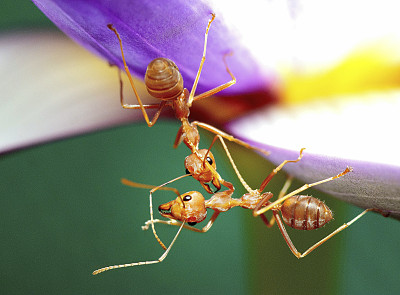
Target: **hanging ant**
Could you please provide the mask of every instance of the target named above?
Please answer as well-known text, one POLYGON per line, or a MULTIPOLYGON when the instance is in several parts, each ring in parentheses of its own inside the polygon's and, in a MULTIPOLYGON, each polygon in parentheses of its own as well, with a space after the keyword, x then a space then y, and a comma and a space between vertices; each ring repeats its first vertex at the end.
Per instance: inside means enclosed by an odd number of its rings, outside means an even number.
POLYGON ((122 81, 120 76, 120 101, 123 108, 128 109, 140 109, 148 126, 151 127, 155 124, 162 110, 166 106, 171 106, 177 119, 180 120, 181 124, 176 136, 174 144, 175 149, 182 141, 190 149, 192 154, 188 156, 184 163, 187 170, 195 179, 199 181, 206 191, 212 194, 213 192, 206 183, 212 182, 218 191, 221 187, 221 183, 225 182, 216 171, 215 168, 211 162, 215 163, 212 153, 208 150, 199 150, 200 136, 197 127, 207 130, 227 140, 232 141, 249 149, 253 149, 268 155, 269 152, 250 145, 208 124, 195 121, 191 123, 189 121, 190 108, 193 102, 210 96, 219 92, 235 84, 236 79, 230 70, 227 64, 224 56, 223 60, 227 71, 231 77, 230 81, 204 93, 195 96, 195 92, 205 60, 208 34, 211 24, 215 18, 215 13, 209 21, 206 29, 203 54, 195 80, 190 93, 187 89, 183 87, 183 78, 178 68, 174 62, 166 58, 157 58, 150 62, 146 70, 145 79, 146 88, 150 95, 161 100, 159 104, 144 105, 141 100, 137 91, 134 85, 132 76, 126 62, 121 39, 119 34, 112 24, 108 24, 108 28, 113 31, 118 39, 125 70, 139 105, 133 105, 125 103, 122 92, 122 81), (153 118, 150 121, 145 109, 153 109, 158 108, 153 118), (189 163, 204 163, 201 165, 192 165, 189 163), (205 155, 209 155, 208 159, 205 155), (196 171, 193 171, 194 166, 196 171))
POLYGON ((322 202, 316 198, 309 196, 297 195, 303 191, 311 187, 339 178, 352 171, 352 168, 348 167, 342 172, 337 175, 310 184, 306 184, 290 193, 286 194, 291 184, 291 177, 288 178, 280 192, 277 201, 272 203, 268 201, 274 196, 271 192, 262 193, 269 182, 287 163, 295 163, 301 160, 304 148, 296 160, 285 160, 268 175, 261 184, 259 189, 250 191, 238 199, 231 197, 234 191, 232 183, 227 183, 227 190, 214 194, 209 200, 205 200, 201 193, 194 190, 180 195, 176 189, 165 187, 170 181, 159 186, 143 185, 123 179, 124 184, 135 187, 151 188, 151 193, 157 190, 172 190, 179 196, 174 200, 158 206, 159 213, 170 220, 153 219, 152 204, 152 194, 150 194, 150 207, 151 219, 141 228, 146 231, 151 225, 156 238, 165 251, 157 260, 130 263, 105 267, 94 271, 93 275, 112 269, 159 263, 165 259, 183 228, 198 232, 206 232, 210 229, 221 212, 225 212, 234 207, 240 207, 253 210, 253 216, 259 216, 269 228, 276 222, 285 240, 293 254, 299 259, 307 255, 329 239, 352 224, 368 212, 376 209, 367 209, 312 246, 302 254, 298 252, 290 238, 279 215, 279 210, 285 223, 295 229, 310 230, 322 227, 332 219, 332 211, 322 202), (179 226, 179 229, 168 248, 159 240, 154 228, 155 223, 179 226), (192 226, 205 220, 208 208, 215 211, 205 227, 199 229, 192 226), (270 221, 265 217, 264 213, 269 210, 273 210, 273 216, 270 221))
MULTIPOLYGON (((177 66, 172 60, 165 58, 157 58, 150 62, 147 68, 145 76, 145 85, 150 95, 161 100, 159 104, 144 105, 141 100, 135 87, 133 81, 130 71, 126 63, 121 39, 119 34, 112 24, 107 24, 108 28, 114 32, 118 39, 121 51, 124 67, 135 95, 138 101, 139 105, 125 104, 121 91, 121 104, 123 108, 130 109, 141 109, 143 115, 148 126, 151 127, 156 123, 163 108, 168 105, 173 109, 178 120, 187 121, 193 101, 199 100, 213 95, 235 84, 236 79, 228 67, 224 58, 225 66, 228 73, 231 77, 231 81, 228 82, 206 92, 196 96, 194 95, 198 84, 203 65, 205 61, 207 42, 209 29, 216 16, 211 13, 212 17, 209 21, 206 29, 203 54, 197 74, 192 88, 190 94, 188 90, 183 87, 183 78, 177 66), (153 109, 158 108, 152 120, 150 120, 145 109, 153 109)), ((182 122, 184 128, 184 122, 182 122)))

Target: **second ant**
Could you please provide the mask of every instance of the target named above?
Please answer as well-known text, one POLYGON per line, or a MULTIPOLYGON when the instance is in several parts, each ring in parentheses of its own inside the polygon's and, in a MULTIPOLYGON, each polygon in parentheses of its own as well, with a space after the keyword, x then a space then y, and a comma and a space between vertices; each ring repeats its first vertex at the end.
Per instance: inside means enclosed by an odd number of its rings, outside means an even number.
POLYGON ((337 175, 310 184, 306 184, 290 193, 286 194, 291 184, 291 176, 287 180, 274 203, 269 201, 274 195, 270 192, 262 193, 269 182, 287 163, 295 163, 301 160, 303 153, 303 148, 297 160, 285 160, 266 177, 257 190, 251 190, 240 198, 232 198, 234 188, 232 184, 227 184, 228 190, 216 193, 207 201, 198 191, 191 191, 181 194, 174 188, 164 187, 171 182, 156 186, 139 184, 125 179, 121 181, 128 186, 150 189, 150 203, 151 219, 145 223, 144 230, 152 226, 154 235, 165 251, 157 260, 130 263, 105 267, 99 269, 93 272, 94 275, 113 269, 152 264, 161 262, 165 259, 183 228, 193 231, 205 233, 210 229, 221 212, 225 212, 235 207, 240 207, 253 210, 254 217, 259 216, 269 228, 276 222, 287 244, 294 255, 298 258, 304 257, 331 238, 352 224, 368 212, 375 209, 367 209, 348 222, 344 224, 302 253, 297 250, 290 238, 285 228, 284 223, 293 228, 303 230, 312 230, 322 227, 332 219, 332 211, 322 202, 315 197, 298 195, 303 191, 311 187, 337 179, 352 171, 350 166, 337 175), (153 219, 152 204, 152 193, 158 190, 172 190, 179 196, 175 199, 158 207, 160 214, 170 220, 153 219), (157 236, 154 228, 155 223, 178 226, 179 230, 167 248, 157 236), (192 226, 205 220, 207 215, 207 209, 213 209, 214 213, 205 226, 199 229, 192 226), (264 214, 267 210, 272 210, 273 216, 271 220, 267 219, 264 214), (282 220, 279 213, 281 212, 282 220))

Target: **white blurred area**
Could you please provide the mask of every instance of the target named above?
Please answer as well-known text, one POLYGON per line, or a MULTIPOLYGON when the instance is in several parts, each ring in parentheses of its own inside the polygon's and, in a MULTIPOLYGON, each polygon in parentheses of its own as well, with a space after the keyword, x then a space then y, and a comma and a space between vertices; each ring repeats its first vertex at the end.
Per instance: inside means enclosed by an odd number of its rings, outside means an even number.
MULTIPOLYGON (((387 0, 379 1, 336 1, 318 0, 310 1, 280 0, 262 1, 250 0, 238 3, 226 0, 217 0, 210 3, 219 18, 235 33, 250 50, 266 73, 277 72, 280 78, 279 86, 284 104, 258 112, 236 123, 234 128, 236 134, 277 146, 296 149, 307 147, 310 152, 400 165, 396 129, 400 126, 399 117, 400 109, 398 85, 396 90, 396 65, 400 65, 400 2, 387 0), (363 85, 337 90, 343 81, 330 80, 330 76, 323 79, 300 80, 296 75, 307 78, 317 76, 334 68, 350 56, 362 52, 364 48, 378 49, 371 55, 376 58, 369 69, 383 79, 370 89, 362 89, 363 85), (383 89, 378 89, 386 78, 393 81, 383 89), (320 89, 326 86, 334 85, 327 95, 320 89), (375 71, 374 64, 385 65, 375 71), (390 74, 384 71, 390 67, 390 74)), ((104 62, 61 34, 37 32, 29 35, 14 33, 0 37, 0 83, 1 95, 0 118, 0 152, 108 127, 137 119, 142 119, 142 114, 137 111, 123 110, 119 103, 119 85, 116 70, 111 68, 104 62)), ((142 83, 136 80, 136 86, 146 103, 151 103, 142 83)), ((368 83, 369 73, 355 70, 353 76, 364 75, 362 83, 368 83)), ((125 82, 126 97, 133 97, 129 84, 125 82)), ((353 72, 340 72, 332 77, 351 76, 353 72)), ((361 59, 355 66, 362 64, 368 59, 361 59)), ((352 63, 345 70, 351 69, 352 63)))
MULTIPOLYGON (((263 67, 273 68, 278 70, 298 68, 305 72, 319 70, 329 67, 339 62, 350 53, 370 44, 383 43, 392 48, 400 49, 400 20, 399 16, 400 2, 395 0, 369 1, 355 0, 351 1, 341 0, 249 0, 237 4, 227 0, 212 1, 212 5, 223 18, 228 27, 240 37, 263 67)), ((400 52, 396 57, 400 60, 400 52)))
POLYGON ((259 110, 229 125, 229 131, 239 136, 279 147, 295 150, 305 147, 309 153, 395 165, 400 166, 398 131, 400 124, 400 2, 392 0, 374 1, 329 1, 325 0, 305 1, 286 0, 256 1, 250 0, 242 3, 243 7, 231 4, 227 1, 214 1, 229 27, 240 36, 263 67, 271 68, 280 74, 279 86, 282 104, 267 109, 259 110), (254 7, 250 11, 244 7, 254 7))
MULTIPOLYGON (((48 33, 39 32, 27 34, 17 33, 0 36, 0 83, 1 95, 0 118, 0 153, 48 141, 102 129, 133 120, 142 116, 140 112, 123 110, 119 102, 119 86, 117 70, 75 43, 61 33, 48 33)), ((136 85, 146 102, 148 98, 143 83, 136 81, 136 85)), ((129 85, 125 80, 126 97, 133 96, 129 85)))
POLYGON ((344 96, 328 102, 319 100, 297 105, 290 105, 283 107, 278 106, 258 111, 229 125, 229 131, 244 138, 287 149, 296 150, 305 147, 307 153, 325 155, 346 159, 358 160, 400 166, 399 144, 400 110, 400 91, 385 92, 385 97, 379 92, 365 94, 361 100, 356 96, 344 96))

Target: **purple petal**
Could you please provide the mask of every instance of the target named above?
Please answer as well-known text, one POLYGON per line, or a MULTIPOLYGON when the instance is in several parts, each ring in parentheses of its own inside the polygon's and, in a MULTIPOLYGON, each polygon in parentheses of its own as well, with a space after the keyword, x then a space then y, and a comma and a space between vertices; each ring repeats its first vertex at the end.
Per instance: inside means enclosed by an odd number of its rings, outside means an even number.
MULTIPOLYGON (((106 27, 110 22, 118 31, 121 36, 128 65, 134 74, 143 77, 148 63, 156 57, 167 57, 174 61, 179 67, 185 82, 185 87, 191 88, 202 56, 205 30, 212 10, 205 2, 199 1, 130 1, 126 0, 110 1, 93 0, 89 1, 33 0, 35 4, 65 33, 83 46, 102 57, 111 63, 123 68, 119 46, 116 36, 106 27)), ((198 88, 198 93, 211 89, 230 80, 223 62, 223 55, 231 51, 235 54, 228 58, 229 66, 240 82, 226 92, 236 93, 256 91, 266 87, 266 79, 255 62, 230 30, 223 25, 223 17, 218 15, 210 29, 207 50, 206 60, 198 88)))
POLYGON ((338 198, 363 208, 373 208, 382 210, 388 213, 393 217, 400 219, 400 161, 397 138, 393 133, 394 126, 400 126, 400 119, 397 113, 400 105, 400 93, 396 91, 365 95, 363 100, 359 98, 348 97, 340 102, 336 100, 335 104, 310 103, 299 107, 279 108, 264 110, 230 124, 227 128, 236 135, 270 151, 269 160, 278 165, 285 160, 293 160, 297 158, 301 148, 306 147, 303 159, 297 163, 290 163, 284 166, 285 170, 306 183, 318 181, 339 174, 348 166, 353 167, 353 172, 342 177, 316 187, 338 198))

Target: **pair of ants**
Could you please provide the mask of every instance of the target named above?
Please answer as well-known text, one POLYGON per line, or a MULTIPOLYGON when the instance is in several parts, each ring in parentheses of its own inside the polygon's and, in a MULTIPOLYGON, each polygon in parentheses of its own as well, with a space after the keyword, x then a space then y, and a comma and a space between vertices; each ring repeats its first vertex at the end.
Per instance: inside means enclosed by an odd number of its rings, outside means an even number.
POLYGON ((190 93, 183 85, 183 80, 178 68, 173 61, 165 58, 157 58, 149 63, 145 78, 146 88, 152 96, 161 100, 160 104, 143 104, 136 89, 124 56, 122 41, 116 29, 109 23, 108 28, 113 31, 119 42, 124 67, 139 105, 125 104, 122 92, 122 84, 121 75, 119 70, 120 88, 120 101, 123 108, 128 109, 140 109, 148 126, 154 126, 163 108, 167 106, 172 108, 176 117, 181 123, 174 144, 175 148, 182 142, 190 149, 191 153, 185 160, 186 174, 178 177, 158 186, 142 184, 122 179, 123 184, 134 187, 150 189, 149 202, 150 218, 141 229, 146 230, 151 227, 156 239, 165 252, 156 260, 130 263, 104 267, 94 271, 93 275, 112 269, 159 263, 165 259, 183 228, 193 231, 205 233, 210 229, 221 212, 225 212, 234 207, 240 207, 253 210, 253 217, 259 216, 268 228, 276 222, 285 240, 293 254, 298 258, 304 257, 335 235, 349 226, 369 211, 375 209, 367 209, 312 246, 302 254, 298 251, 289 237, 284 224, 296 229, 305 230, 312 230, 322 227, 332 219, 332 211, 319 199, 298 194, 311 187, 339 178, 353 170, 349 167, 337 175, 310 184, 306 184, 287 194, 292 178, 288 177, 275 202, 269 201, 274 195, 270 192, 262 192, 274 176, 288 163, 297 163, 303 156, 304 149, 300 150, 299 158, 292 160, 285 160, 266 177, 258 189, 253 190, 245 181, 236 166, 225 143, 224 139, 234 142, 245 147, 268 155, 269 152, 250 145, 210 125, 195 121, 189 123, 190 108, 193 102, 217 93, 235 84, 236 79, 229 68, 224 57, 223 61, 227 72, 231 77, 230 81, 204 93, 194 96, 205 59, 208 34, 211 24, 216 17, 213 13, 206 29, 203 54, 193 86, 190 93), (232 198, 235 189, 231 182, 224 180, 217 172, 214 157, 210 149, 218 139, 221 143, 230 162, 237 176, 247 192, 240 198, 232 198), (198 181, 208 193, 213 195, 207 201, 199 191, 191 191, 181 194, 178 190, 167 185, 186 176, 191 176, 198 181), (159 213, 168 220, 154 219, 152 196, 158 190, 167 190, 175 192, 178 198, 158 207, 159 213), (178 226, 179 228, 171 243, 166 247, 157 234, 155 228, 156 223, 178 226), (199 149, 200 137, 197 126, 216 134, 208 149, 199 149), (215 211, 205 226, 200 229, 192 226, 205 220, 207 215, 207 208, 215 211), (145 109, 157 109, 151 121, 145 109), (273 215, 269 221, 264 213, 272 209, 273 215), (216 191, 211 190, 210 183, 215 187, 216 191), (223 185, 227 190, 220 191, 223 185))

